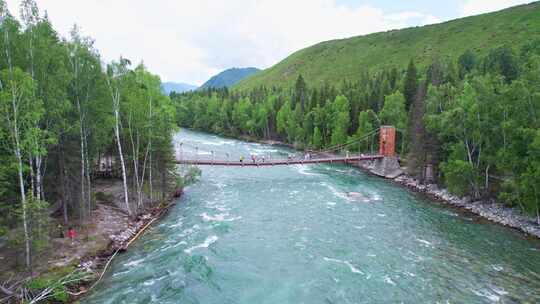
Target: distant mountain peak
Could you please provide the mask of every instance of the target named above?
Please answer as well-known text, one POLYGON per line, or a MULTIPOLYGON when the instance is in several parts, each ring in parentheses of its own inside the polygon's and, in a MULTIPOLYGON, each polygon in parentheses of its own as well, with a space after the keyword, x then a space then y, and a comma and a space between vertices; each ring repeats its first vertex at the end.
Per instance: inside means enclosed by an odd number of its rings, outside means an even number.
POLYGON ((260 69, 254 67, 240 68, 233 67, 225 70, 216 75, 212 77, 202 85, 199 89, 215 88, 230 87, 242 80, 260 71, 260 69))
POLYGON ((164 94, 168 95, 172 92, 181 93, 189 91, 197 90, 197 86, 189 84, 184 83, 168 82, 163 82, 161 86, 162 90, 164 94))

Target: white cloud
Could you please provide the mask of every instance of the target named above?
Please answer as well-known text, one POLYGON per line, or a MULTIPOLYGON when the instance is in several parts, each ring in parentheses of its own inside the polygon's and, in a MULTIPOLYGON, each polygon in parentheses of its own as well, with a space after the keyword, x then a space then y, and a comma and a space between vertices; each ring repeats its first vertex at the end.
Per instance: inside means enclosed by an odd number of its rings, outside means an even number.
POLYGON ((461 12, 462 17, 481 14, 495 11, 517 5, 524 4, 531 2, 533 0, 524 0, 526 1, 520 0, 465 0, 462 9, 462 14, 461 12))
MULTIPOLYGON (((143 60, 150 70, 160 75, 165 80, 190 82, 198 85, 220 70, 231 67, 254 66, 264 68, 271 66, 294 51, 322 41, 417 25, 439 22, 434 16, 413 11, 399 12, 390 14, 378 8, 366 5, 353 8, 339 5, 333 0, 248 0, 226 1, 207 0, 191 1, 159 0, 150 1, 144 0, 37 0, 41 10, 47 10, 51 21, 64 37, 75 22, 81 27, 84 33, 96 39, 96 45, 107 61, 122 55, 135 62, 143 60)), ((18 15, 18 0, 8 0, 12 13, 18 15)))

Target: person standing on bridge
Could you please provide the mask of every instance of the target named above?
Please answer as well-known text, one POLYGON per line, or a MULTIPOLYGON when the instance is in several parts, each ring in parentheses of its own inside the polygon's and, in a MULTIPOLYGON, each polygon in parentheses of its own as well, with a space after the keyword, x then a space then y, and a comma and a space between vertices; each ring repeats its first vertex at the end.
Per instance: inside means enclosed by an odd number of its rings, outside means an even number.
POLYGON ((256 157, 253 153, 251 156, 251 158, 253 163, 256 163, 256 157))
POLYGON ((240 163, 243 164, 244 158, 243 154, 241 157, 240 155, 240 163))

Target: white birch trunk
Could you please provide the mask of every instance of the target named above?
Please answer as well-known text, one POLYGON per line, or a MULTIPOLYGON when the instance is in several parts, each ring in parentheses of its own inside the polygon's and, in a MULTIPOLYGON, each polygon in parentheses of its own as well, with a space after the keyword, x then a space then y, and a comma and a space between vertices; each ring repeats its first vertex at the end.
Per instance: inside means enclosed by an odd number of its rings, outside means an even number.
POLYGON ((42 173, 41 169, 42 163, 42 157, 38 154, 35 159, 36 173, 36 198, 37 200, 41 200, 43 199, 42 195, 43 191, 42 182, 42 173))
POLYGON ((142 199, 141 192, 141 187, 139 177, 139 171, 138 162, 139 158, 138 154, 139 150, 139 137, 137 133, 137 141, 136 145, 133 136, 133 130, 131 122, 131 114, 129 115, 128 124, 129 132, 133 158, 134 175, 133 179, 137 194, 137 208, 141 208, 141 197, 142 199))
POLYGON ((36 194, 35 185, 34 167, 32 155, 29 155, 28 159, 29 163, 30 177, 30 184, 31 194, 32 198, 35 198, 35 192, 36 194))
POLYGON ((77 97, 77 107, 79 114, 79 120, 80 124, 79 128, 80 136, 80 143, 81 165, 81 186, 81 214, 85 214, 86 204, 85 178, 85 153, 83 133, 83 121, 82 112, 80 104, 79 97, 77 97))
MULTIPOLYGON (((37 155, 35 157, 35 163, 33 159, 34 155, 30 155, 31 185, 33 198, 40 200, 42 199, 41 195, 43 192, 42 183, 41 160, 41 156, 37 155), (34 163, 35 165, 35 176, 34 173, 34 163)), ((34 26, 33 22, 37 22, 37 20, 27 20, 28 24, 27 24, 30 37, 29 42, 28 54, 30 63, 30 74, 33 81, 36 81, 35 77, 35 73, 34 40, 34 26)), ((39 146, 41 144, 39 138, 35 145, 39 146)), ((39 123, 37 122, 35 127, 39 129, 39 123)))
POLYGON ((92 198, 91 200, 92 190, 91 186, 90 169, 89 158, 88 143, 86 131, 84 132, 84 136, 85 158, 85 166, 86 180, 87 184, 86 186, 87 196, 88 208, 88 212, 89 216, 91 214, 92 206, 92 198))
POLYGON ((144 182, 146 170, 146 167, 148 158, 150 143, 148 143, 147 146, 143 163, 143 167, 141 177, 141 187, 139 193, 139 199, 143 204, 142 197, 142 187, 144 186, 144 182))
POLYGON ((153 190, 152 169, 152 138, 153 134, 152 129, 152 118, 153 120, 152 111, 152 98, 150 98, 149 107, 149 112, 150 130, 149 141, 148 145, 149 159, 149 178, 150 198, 150 202, 153 203, 153 190))
MULTIPOLYGON (((92 194, 92 190, 90 172, 90 155, 88 145, 88 128, 85 127, 85 123, 86 119, 85 113, 83 111, 83 135, 85 151, 85 161, 86 165, 85 172, 86 170, 87 194, 87 198, 88 204, 89 214, 91 214, 91 208, 92 200, 91 196, 92 194)), ((89 89, 90 88, 86 87, 86 92, 85 103, 88 104, 89 96, 89 89)))
POLYGON ((16 157, 18 166, 19 187, 20 189, 22 209, 23 224, 23 228, 25 247, 25 263, 27 268, 30 268, 31 264, 30 255, 30 237, 27 220, 27 209, 26 192, 24 184, 23 169, 23 165, 19 131, 18 120, 18 108, 16 102, 16 92, 12 88, 12 102, 13 114, 12 129, 14 141, 14 153, 16 157))
POLYGON ((18 165, 19 186, 20 188, 22 208, 23 226, 24 237, 25 245, 25 263, 27 268, 29 268, 31 264, 30 257, 30 242, 29 231, 27 221, 27 214, 26 197, 24 183, 23 170, 23 166, 20 148, 17 138, 17 145, 15 149, 15 154, 17 159, 18 165))
POLYGON ((120 127, 119 106, 120 98, 119 93, 117 88, 113 91, 115 92, 111 91, 113 100, 113 108, 115 119, 115 136, 116 138, 118 151, 120 159, 122 173, 124 193, 125 205, 129 215, 131 216, 132 214, 129 204, 128 190, 127 186, 127 182, 126 169, 123 155, 121 142, 120 137, 120 127))
MULTIPOLYGON (((14 153, 16 157, 18 166, 19 185, 21 196, 22 213, 23 221, 23 228, 25 247, 25 263, 27 268, 30 268, 31 264, 30 255, 30 239, 27 218, 27 211, 26 192, 24 184, 23 167, 18 121, 18 110, 16 101, 17 95, 13 87, 11 91, 12 95, 12 106, 14 117, 12 122, 10 123, 14 139, 14 153)), ((9 51, 9 32, 7 29, 4 33, 5 51, 10 74, 14 73, 11 59, 11 55, 9 51)))

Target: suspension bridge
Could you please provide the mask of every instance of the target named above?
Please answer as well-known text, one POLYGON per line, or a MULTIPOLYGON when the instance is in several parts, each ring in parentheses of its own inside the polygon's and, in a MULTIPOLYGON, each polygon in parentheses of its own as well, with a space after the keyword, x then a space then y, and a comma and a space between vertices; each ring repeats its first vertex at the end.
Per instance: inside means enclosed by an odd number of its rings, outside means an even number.
POLYGON ((248 160, 241 156, 236 160, 230 160, 230 154, 220 155, 215 151, 204 151, 202 154, 197 147, 190 147, 195 149, 195 154, 184 153, 182 149, 183 142, 176 151, 176 164, 196 165, 227 166, 239 167, 244 166, 254 166, 258 167, 263 166, 294 165, 301 165, 325 163, 355 163, 360 161, 375 160, 380 160, 389 157, 395 157, 395 141, 396 131, 394 127, 390 126, 382 126, 360 138, 319 151, 308 151, 291 155, 273 156, 260 156, 251 155, 248 160), (379 136, 379 148, 378 153, 365 153, 350 154, 346 149, 373 139, 378 134, 379 136))

